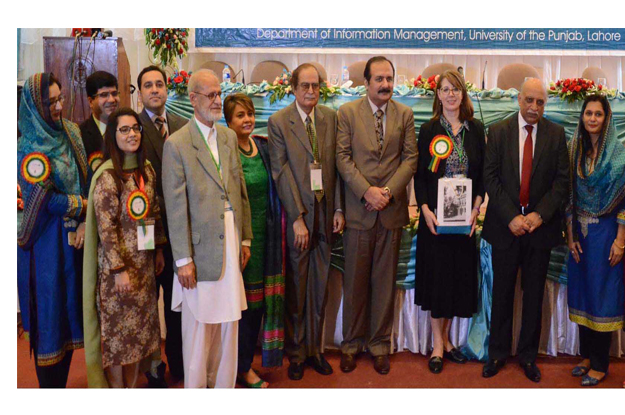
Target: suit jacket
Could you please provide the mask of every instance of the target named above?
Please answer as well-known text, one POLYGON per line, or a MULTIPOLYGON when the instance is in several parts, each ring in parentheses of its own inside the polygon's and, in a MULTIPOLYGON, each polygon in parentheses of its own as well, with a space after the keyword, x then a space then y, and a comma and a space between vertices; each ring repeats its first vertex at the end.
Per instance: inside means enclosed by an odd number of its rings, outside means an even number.
MULTIPOLYGON (((307 214, 314 212, 315 194, 311 189, 310 178, 310 164, 314 161, 312 147, 295 102, 272 115, 268 121, 269 154, 271 162, 272 176, 276 184, 280 200, 287 213, 288 219, 291 224, 297 219, 299 215, 303 215, 307 228, 312 232, 314 221, 313 214, 307 214)), ((326 207, 325 236, 331 240, 334 210, 342 208, 342 196, 336 170, 335 156, 336 140, 336 111, 321 105, 317 105, 315 111, 315 127, 318 143, 320 162, 322 166, 324 197, 322 201, 326 207)))
POLYGON ((215 281, 220 278, 223 264, 224 240, 224 203, 227 195, 233 208, 235 224, 238 230, 239 241, 252 238, 250 207, 240 159, 237 147, 237 137, 233 131, 216 123, 220 163, 223 176, 223 185, 218 171, 212 160, 206 143, 193 117, 186 125, 168 138, 163 148, 163 188, 168 214, 169 235, 174 261, 192 256, 195 266, 198 281, 215 281))
MULTIPOLYGON (((156 173, 157 180, 156 189, 161 210, 161 215, 165 224, 167 220, 166 208, 163 195, 162 179, 162 164, 164 140, 144 108, 139 115, 140 122, 143 126, 143 132, 144 146, 147 158, 151 163, 156 173)), ((187 123, 186 119, 167 111, 166 114, 170 137, 187 123)), ((167 225, 165 225, 166 232, 168 230, 167 225)))
POLYGON ((375 130, 373 114, 367 96, 341 106, 338 115, 337 154, 337 167, 345 184, 345 206, 346 226, 358 230, 367 230, 373 227, 379 214, 382 225, 388 229, 394 229, 402 227, 409 223, 406 187, 417 170, 418 157, 413 112, 408 106, 389 100, 386 113, 386 128, 384 134, 384 142, 381 154, 378 149, 378 142, 375 130), (364 195, 370 186, 389 187, 393 197, 390 204, 383 210, 370 212, 366 210, 364 195))
MULTIPOLYGON (((519 195, 520 189, 519 137, 518 112, 512 116, 490 127, 486 148, 484 168, 484 183, 489 199, 482 235, 492 245, 501 249, 506 249, 516 239, 507 226, 513 218, 521 213, 519 195)), ((538 212, 542 217, 544 223, 529 236, 531 245, 537 248, 552 248, 561 242, 561 233, 562 207, 568 195, 569 177, 569 161, 564 129, 560 126, 542 117, 538 123, 531 174, 529 206, 526 212, 538 212)))
MULTIPOLYGON (((438 135, 447 135, 446 131, 439 120, 431 120, 421 125, 418 142, 419 160, 417 172, 414 182, 414 186, 417 203, 420 208, 423 204, 427 204, 432 211, 437 208, 438 188, 438 179, 444 177, 447 159, 441 160, 436 173, 430 171, 428 167, 432 158, 429 148, 433 138, 438 135)), ((469 167, 467 177, 472 180, 472 203, 478 195, 484 197, 483 170, 485 143, 484 127, 480 121, 474 119, 468 122, 469 128, 464 133, 464 148, 468 161, 469 167)))
POLYGON ((80 129, 82 138, 86 153, 87 159, 95 152, 104 152, 104 144, 103 137, 91 113, 88 118, 80 125, 80 129))

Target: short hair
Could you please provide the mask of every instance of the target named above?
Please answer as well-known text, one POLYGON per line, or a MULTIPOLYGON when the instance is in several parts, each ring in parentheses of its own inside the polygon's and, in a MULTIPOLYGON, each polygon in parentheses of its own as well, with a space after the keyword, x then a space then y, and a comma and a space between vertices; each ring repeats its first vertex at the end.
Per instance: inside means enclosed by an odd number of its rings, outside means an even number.
POLYGON ((167 84, 167 76, 163 69, 155 65, 151 65, 142 69, 138 76, 137 81, 138 85, 138 89, 141 90, 142 84, 142 79, 143 75, 147 73, 152 71, 156 71, 160 72, 163 78, 164 83, 167 84))
POLYGON ((236 93, 226 97, 223 103, 223 110, 225 119, 227 124, 230 125, 230 123, 234 114, 234 111, 237 105, 240 105, 247 110, 251 110, 255 115, 255 108, 252 100, 246 95, 242 93, 236 93))
POLYGON ((393 64, 390 60, 383 56, 377 56, 370 58, 367 62, 365 66, 364 73, 364 78, 368 81, 366 82, 370 82, 371 74, 371 66, 373 63, 386 61, 387 62, 391 65, 393 72, 393 78, 395 75, 395 69, 393 64))
POLYGON ((455 87, 459 89, 462 93, 462 101, 459 110, 459 118, 461 122, 473 120, 474 109, 466 88, 466 84, 463 76, 456 70, 448 70, 441 74, 435 90, 433 106, 433 120, 438 120, 443 112, 442 104, 438 96, 438 93, 441 88, 442 82, 445 79, 455 87))
POLYGON ((96 71, 87 77, 86 82, 86 91, 88 97, 94 97, 97 93, 99 89, 106 87, 114 87, 118 89, 118 82, 115 76, 108 72, 104 71, 96 71))
POLYGON ((193 92, 197 92, 195 90, 197 86, 198 80, 202 75, 210 74, 214 76, 219 82, 219 79, 214 71, 213 71, 209 69, 203 68, 196 71, 194 71, 189 79, 188 86, 188 91, 189 93, 193 92))
POLYGON ((300 65, 292 72, 291 80, 291 84, 293 88, 297 87, 299 83, 299 78, 301 71, 305 70, 306 69, 311 68, 315 70, 318 76, 320 85, 322 83, 321 74, 320 76, 319 72, 315 66, 309 63, 304 63, 300 65))

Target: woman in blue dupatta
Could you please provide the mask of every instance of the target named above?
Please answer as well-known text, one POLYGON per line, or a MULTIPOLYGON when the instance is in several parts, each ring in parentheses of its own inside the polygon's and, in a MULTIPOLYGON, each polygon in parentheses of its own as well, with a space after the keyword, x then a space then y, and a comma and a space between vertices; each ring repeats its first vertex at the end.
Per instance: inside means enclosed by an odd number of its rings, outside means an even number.
POLYGON ((623 280, 623 255, 625 248, 625 148, 617 138, 611 111, 607 98, 602 95, 592 95, 585 98, 577 129, 569 144, 571 186, 570 201, 567 211, 567 223, 568 243, 571 254, 568 261, 568 303, 570 320, 579 325, 580 350, 583 360, 572 371, 573 376, 582 377, 581 386, 595 386, 607 376, 612 332, 623 328, 625 311, 625 288, 623 280))
POLYGON ((18 183, 21 187, 25 207, 18 231, 18 292, 24 330, 29 333, 31 351, 34 355, 37 375, 40 387, 65 387, 73 350, 83 346, 81 291, 82 271, 81 251, 84 240, 84 224, 78 224, 84 217, 89 171, 78 125, 62 118, 63 97, 60 84, 52 74, 40 73, 32 76, 26 81, 19 111, 18 126, 22 134, 17 147, 18 183))

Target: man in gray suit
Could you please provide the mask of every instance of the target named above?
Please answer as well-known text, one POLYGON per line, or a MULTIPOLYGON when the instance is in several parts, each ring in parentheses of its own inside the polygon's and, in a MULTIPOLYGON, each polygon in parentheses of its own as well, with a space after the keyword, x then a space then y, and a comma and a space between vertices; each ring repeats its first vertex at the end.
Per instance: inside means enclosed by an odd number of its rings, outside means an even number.
MULTIPOLYGON (((167 99, 166 73, 157 66, 148 66, 139 73, 137 81, 139 92, 144 108, 139 117, 143 127, 144 146, 147 158, 151 163, 156 173, 157 183, 156 189, 166 235, 168 233, 166 209, 161 181, 162 171, 163 146, 168 137, 184 126, 188 120, 167 111, 165 107, 167 99)), ((170 372, 175 381, 183 379, 182 344, 180 314, 171 310, 173 274, 173 260, 170 243, 164 249, 165 267, 162 273, 156 277, 157 297, 162 286, 163 293, 166 334, 165 350, 170 372)), ((164 379, 165 363, 161 361, 159 349, 150 371, 146 375, 149 387, 167 387, 164 379)))
POLYGON ((315 67, 310 64, 302 64, 293 72, 291 80, 296 101, 270 117, 268 122, 269 150, 273 177, 277 186, 279 197, 287 215, 287 245, 288 255, 286 279, 286 317, 285 348, 290 360, 288 375, 293 381, 303 378, 304 363, 310 364, 319 374, 328 375, 334 371, 321 353, 321 343, 327 293, 327 283, 330 267, 332 235, 343 230, 344 218, 340 208, 342 199, 335 164, 336 114, 334 110, 318 105, 321 78, 315 67))
POLYGON ((177 272, 173 281, 172 310, 181 312, 185 388, 234 387, 237 369, 238 321, 241 317, 241 311, 247 309, 241 269, 245 267, 250 256, 249 246, 252 238, 250 208, 235 133, 231 130, 215 123, 221 118, 221 92, 219 80, 212 71, 200 70, 193 74, 189 82, 189 98, 194 110, 194 117, 165 142, 163 154, 163 187, 168 214, 169 235, 177 272))
POLYGON ((367 347, 374 358, 374 367, 379 374, 388 374, 390 367, 388 356, 390 350, 396 275, 402 227, 409 223, 406 187, 417 170, 417 151, 413 112, 410 108, 391 100, 395 72, 392 63, 384 57, 378 55, 367 62, 364 73, 367 96, 339 107, 338 119, 337 152, 337 167, 345 184, 345 201, 346 229, 344 233, 345 265, 344 284, 342 357, 340 366, 342 371, 351 372, 356 366, 355 356, 367 347))

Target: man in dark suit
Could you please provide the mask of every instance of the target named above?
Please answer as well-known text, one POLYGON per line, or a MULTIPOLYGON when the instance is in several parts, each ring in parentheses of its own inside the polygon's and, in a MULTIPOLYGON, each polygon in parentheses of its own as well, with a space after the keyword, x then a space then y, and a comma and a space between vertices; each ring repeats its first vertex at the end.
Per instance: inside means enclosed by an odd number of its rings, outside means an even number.
POLYGON ((367 347, 374 360, 374 369, 382 375, 390 371, 391 334, 392 330, 396 276, 402 227, 409 223, 408 206, 406 187, 416 172, 418 157, 413 113, 410 108, 392 100, 395 71, 391 62, 383 56, 376 56, 367 61, 364 73, 367 96, 339 107, 336 166, 345 184, 345 203, 346 229, 343 236, 345 255, 342 356, 340 366, 343 372, 350 372, 356 368, 355 356, 367 347))
POLYGON ((104 71, 96 71, 86 79, 86 91, 91 111, 91 116, 86 119, 80 126, 81 134, 89 163, 94 171, 102 161, 103 145, 103 138, 108 118, 119 106, 120 99, 118 89, 118 82, 114 75, 104 71))
POLYGON ((568 192, 568 154, 564 131, 562 127, 542 117, 548 94, 539 79, 530 79, 525 82, 518 97, 519 113, 491 127, 488 136, 484 167, 484 183, 489 199, 482 235, 492 246, 492 262, 494 271, 491 324, 489 346, 489 359, 483 369, 483 377, 495 376, 511 352, 514 295, 517 273, 520 266, 523 294, 522 327, 518 347, 520 364, 528 378, 535 382, 540 382, 541 374, 535 363, 539 345, 543 296, 551 249, 561 241, 561 209, 568 192))
MULTIPOLYGON (((143 69, 138 76, 137 81, 141 98, 144 108, 139 117, 144 129, 143 132, 144 146, 147 158, 151 163, 155 171, 157 179, 157 192, 163 224, 167 235, 169 236, 166 207, 164 201, 162 183, 162 166, 163 146, 168 137, 186 124, 187 120, 175 114, 166 111, 165 106, 167 98, 166 73, 158 66, 150 66, 143 69)), ((171 375, 175 379, 184 379, 184 374, 182 357, 181 314, 171 310, 173 275, 174 271, 171 247, 169 242, 164 249, 165 267, 162 273, 156 277, 158 291, 163 288, 165 322, 167 331, 165 349, 171 375)), ((165 367, 159 356, 150 372, 145 373, 151 387, 165 387, 164 377, 165 367)))
POLYGON ((341 208, 341 192, 335 165, 336 114, 334 110, 318 104, 321 79, 317 70, 312 64, 302 64, 292 73, 292 84, 296 101, 270 117, 268 123, 269 149, 272 172, 280 199, 287 216, 287 242, 288 258, 286 278, 286 317, 285 348, 290 360, 288 375, 291 380, 298 380, 303 377, 305 361, 319 373, 327 376, 334 372, 321 353, 322 334, 327 296, 327 284, 330 267, 332 235, 343 230, 344 218, 341 208), (316 174, 321 188, 315 191, 312 184, 316 174))

